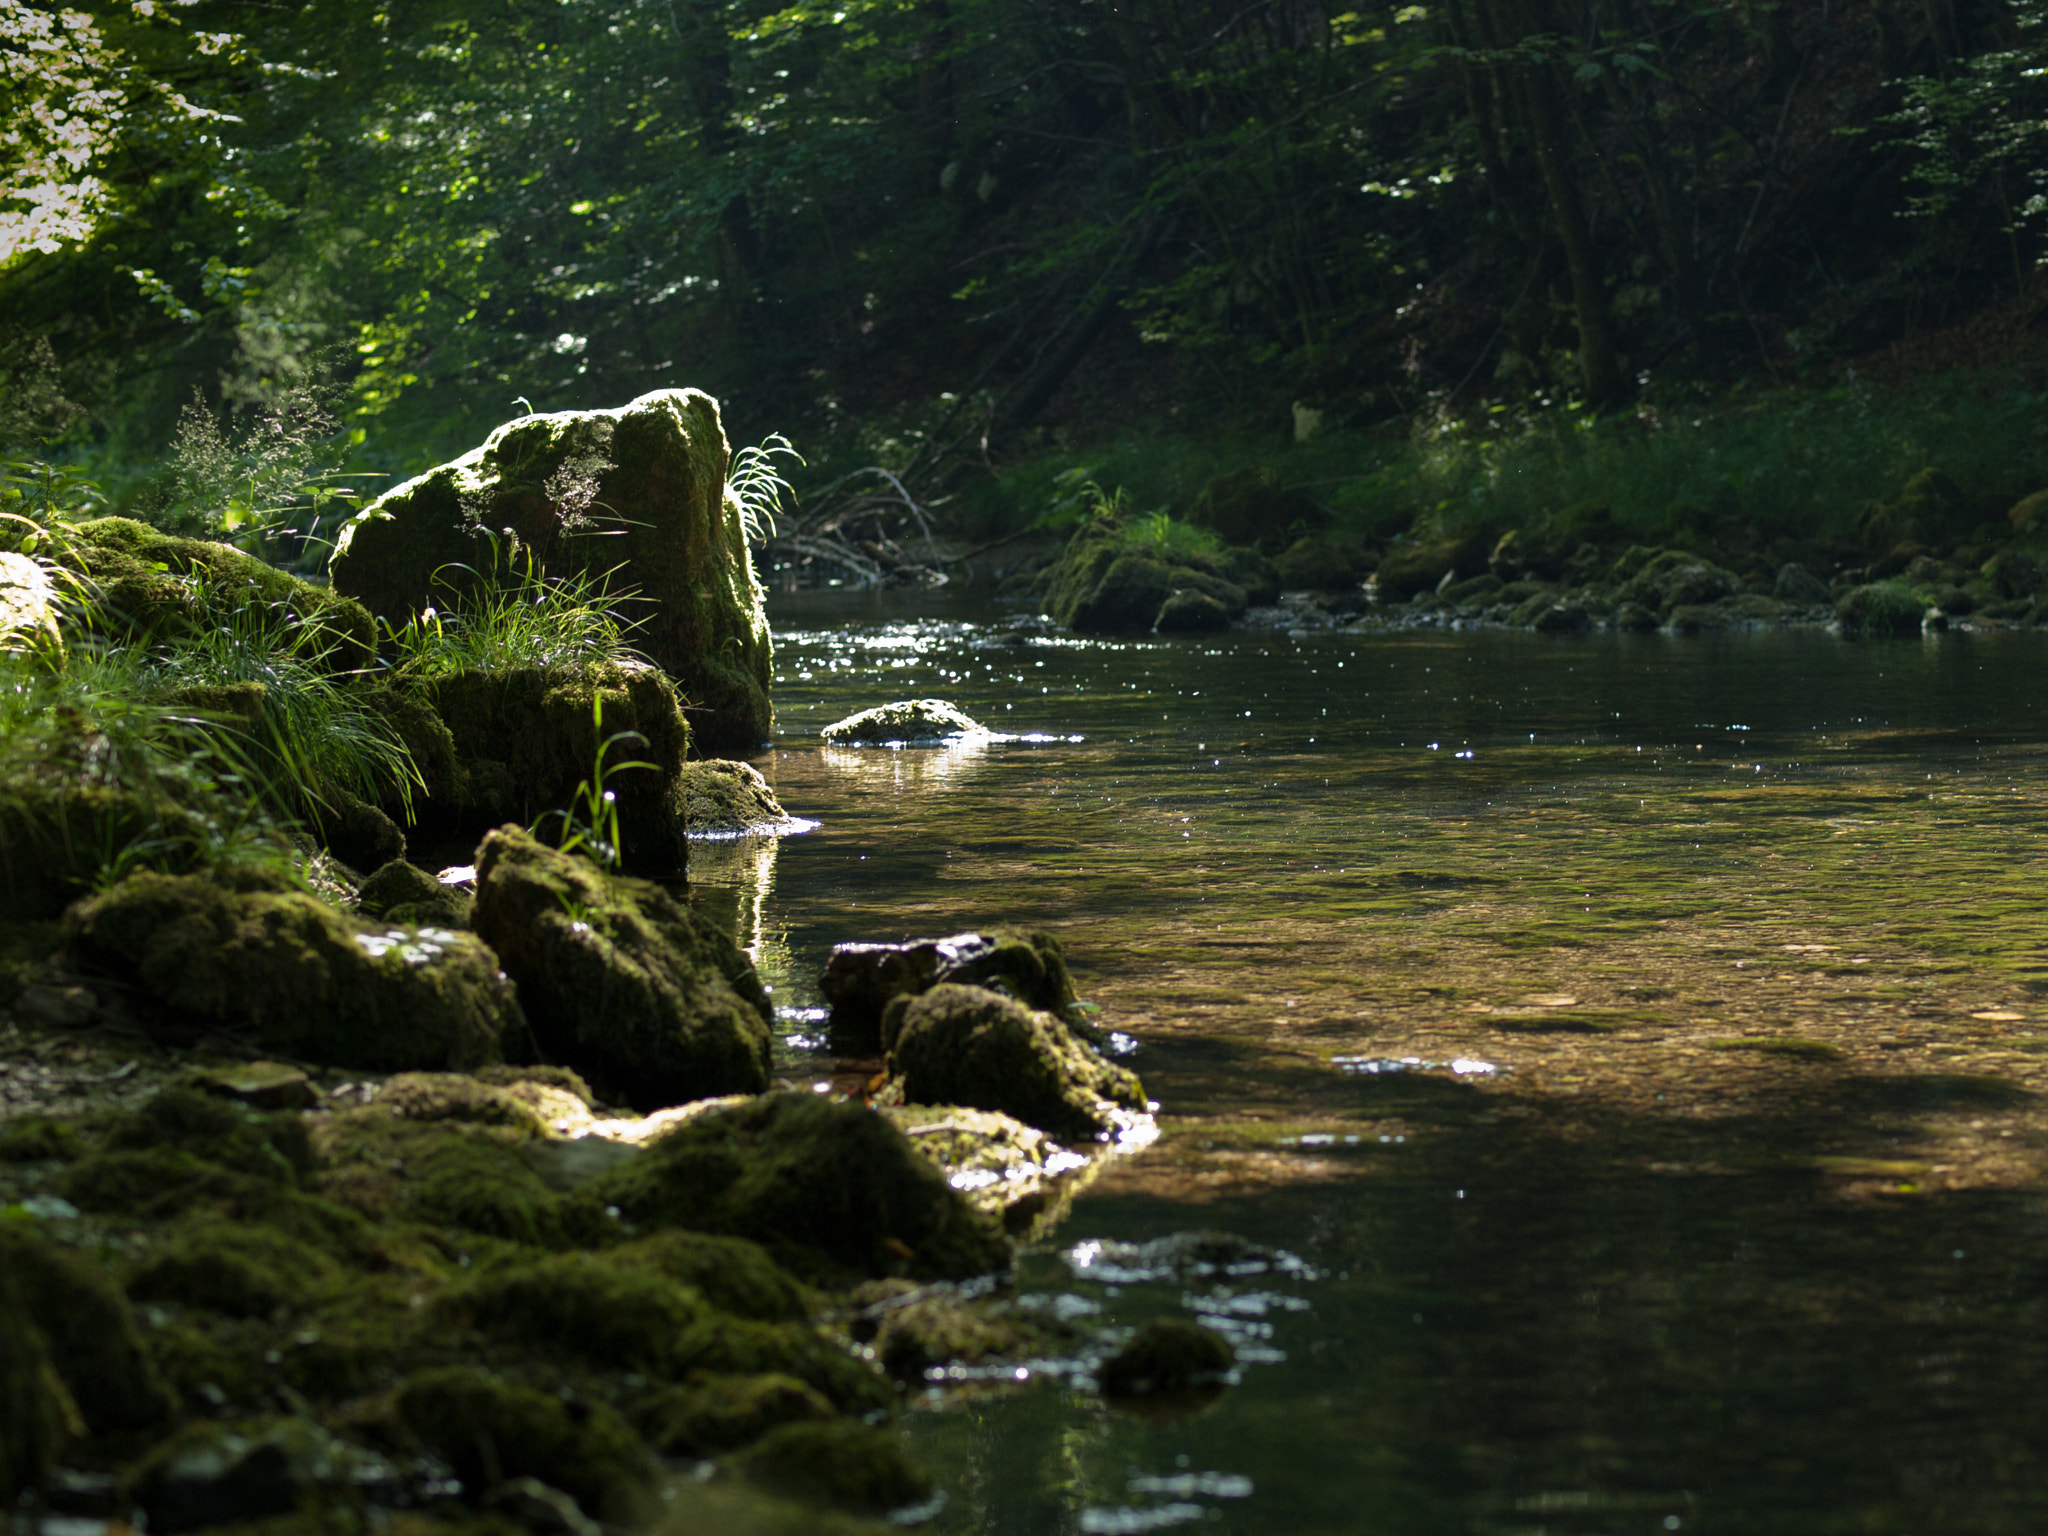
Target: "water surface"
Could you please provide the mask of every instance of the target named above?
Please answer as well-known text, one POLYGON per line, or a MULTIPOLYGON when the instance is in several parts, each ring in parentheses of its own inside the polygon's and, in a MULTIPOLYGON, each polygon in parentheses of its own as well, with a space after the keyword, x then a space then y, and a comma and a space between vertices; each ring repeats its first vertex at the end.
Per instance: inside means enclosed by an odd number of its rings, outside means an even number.
POLYGON ((1097 642, 1026 627, 971 594, 801 594, 776 600, 778 744, 758 762, 811 835, 696 849, 696 899, 730 917, 777 989, 788 1074, 853 1087, 873 1064, 834 1061, 819 1037, 815 976, 832 944, 1015 923, 1061 935, 1084 993, 1142 1044, 1134 1063, 1163 1107, 1161 1142, 1086 1188, 1061 1231, 1019 1267, 1020 1291, 1072 1320, 1071 1364, 1153 1314, 1193 1312, 1234 1333, 1243 1381, 1201 1417, 1162 1425, 1111 1412, 1053 1361, 1023 1384, 947 1384, 904 1429, 951 1494, 939 1530, 1024 1535, 1196 1527, 1223 1532, 1994 1532, 2042 1529, 2048 1513, 2048 1401, 2042 1392, 2048 1268, 2038 1181, 2048 1146, 2040 767, 2048 639, 2027 633, 1849 644, 1818 631, 1715 637, 1315 633, 1097 642), (946 753, 824 750, 816 728, 862 707, 911 696, 943 696, 996 727, 1049 739, 946 753), (1217 1227, 1300 1257, 1276 1272, 1106 1282, 1063 1249, 1217 1227), (1402 1058, 1496 1068, 1366 1070, 1402 1058))

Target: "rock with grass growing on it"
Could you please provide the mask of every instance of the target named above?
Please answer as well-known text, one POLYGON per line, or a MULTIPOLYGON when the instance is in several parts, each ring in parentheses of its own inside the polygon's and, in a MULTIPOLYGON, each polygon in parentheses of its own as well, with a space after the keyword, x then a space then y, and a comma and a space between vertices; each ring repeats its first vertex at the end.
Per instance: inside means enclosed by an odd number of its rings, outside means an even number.
POLYGON ((588 861, 546 846, 522 829, 510 825, 488 835, 478 853, 474 926, 514 979, 540 1053, 577 1071, 604 1098, 648 1111, 723 1094, 759 1092, 769 1081, 771 1006, 751 965, 727 935, 649 882, 607 874, 588 861))
POLYGON ((348 522, 330 566, 335 591, 360 599, 371 612, 399 626, 448 594, 434 584, 493 569, 492 546, 511 536, 551 572, 582 571, 644 599, 633 645, 671 677, 693 704, 699 745, 708 752, 750 752, 770 736, 770 638, 763 593, 749 556, 740 505, 725 483, 730 456, 716 400, 700 391, 668 389, 645 394, 620 409, 532 414, 501 425, 476 449, 388 492, 348 522))
POLYGON ((824 726, 819 734, 834 746, 942 746, 968 738, 987 736, 986 728, 950 703, 935 699, 900 700, 866 710, 824 726))
POLYGON ((493 953, 471 935, 438 928, 378 927, 340 913, 307 893, 289 890, 236 891, 203 877, 139 873, 73 906, 66 915, 66 937, 78 964, 112 977, 154 1010, 173 1036, 219 1029, 268 1053, 370 1071, 469 1067, 500 1059, 507 1037, 518 1040, 525 1032, 517 1001, 493 953))
POLYGON ((1133 1073, 1098 1056, 1056 1017, 984 988, 943 983, 922 994, 892 1002, 882 1021, 893 1091, 907 1104, 952 1104, 1005 1113, 1064 1140, 1091 1141, 1111 1138, 1148 1106, 1141 1083, 1133 1073))
POLYGON ((910 1273, 933 1278, 963 1278, 1007 1267, 1010 1250, 992 1221, 978 1214, 887 1120, 864 1106, 805 1094, 776 1093, 695 1117, 650 1145, 642 1155, 591 1182, 575 1198, 596 1212, 615 1206, 621 1219, 641 1228, 675 1227, 746 1237, 766 1248, 779 1264, 806 1278, 910 1273))
POLYGON ((1081 633, 1138 633, 1156 628, 1163 607, 1178 593, 1197 593, 1214 601, 1233 619, 1250 604, 1246 587, 1226 574, 1230 559, 1214 536, 1159 515, 1139 518, 1099 518, 1077 531, 1048 575, 1046 609, 1059 624, 1081 633))
POLYGON ((895 943, 851 943, 836 945, 818 982, 830 1006, 833 1038, 850 1046, 875 1049, 886 1046, 880 1032, 883 1012, 893 998, 920 993, 942 982, 982 986, 1007 993, 1032 1007, 1064 1015, 1074 1009, 1077 1000, 1060 941, 1051 934, 1000 929, 985 933, 963 933, 940 939, 913 939, 895 943))
POLYGON ((1890 580, 1858 586, 1845 593, 1836 604, 1835 616, 1843 634, 1868 636, 1918 633, 1929 607, 1924 596, 1902 581, 1890 580))

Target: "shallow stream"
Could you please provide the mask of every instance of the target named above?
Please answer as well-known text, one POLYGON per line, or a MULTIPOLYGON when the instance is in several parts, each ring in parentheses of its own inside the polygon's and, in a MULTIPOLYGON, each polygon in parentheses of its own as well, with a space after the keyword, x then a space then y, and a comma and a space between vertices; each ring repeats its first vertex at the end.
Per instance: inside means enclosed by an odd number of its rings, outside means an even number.
POLYGON ((1236 1533, 1988 1533, 2048 1530, 2048 926, 2042 922, 2048 637, 2012 633, 1849 644, 1819 631, 1709 637, 1340 632, 1096 641, 1026 627, 971 593, 796 594, 776 599, 778 745, 757 761, 811 834, 695 848, 695 899, 731 920, 777 991, 788 1074, 852 1088, 872 1069, 823 1050, 814 978, 832 944, 1012 924, 1060 934, 1082 993, 1141 1045, 1131 1063, 1163 1106, 1158 1144, 1111 1164, 1019 1271, 1020 1290, 1077 1328, 1076 1349, 1017 1380, 944 1383, 903 1430, 949 1493, 936 1530, 1005 1536, 1190 1529, 1236 1533), (1236 1338, 1243 1380, 1198 1417, 1159 1423, 1108 1411, 1069 1368, 1150 1315, 1199 1314, 1236 1338), (816 728, 865 706, 920 695, 947 698, 998 729, 1048 738, 954 752, 825 750, 816 728), (1293 1257, 1231 1275, 1147 1270, 1112 1245, 1218 1228, 1293 1257))

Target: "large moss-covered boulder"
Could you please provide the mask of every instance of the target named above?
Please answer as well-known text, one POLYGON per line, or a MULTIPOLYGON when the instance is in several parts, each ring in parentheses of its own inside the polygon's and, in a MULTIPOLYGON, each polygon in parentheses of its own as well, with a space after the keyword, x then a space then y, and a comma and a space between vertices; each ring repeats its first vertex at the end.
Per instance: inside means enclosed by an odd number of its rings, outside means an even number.
POLYGON ((375 656, 375 626, 369 611, 346 595, 299 579, 231 546, 169 535, 134 520, 112 517, 79 524, 70 530, 56 556, 91 579, 101 618, 136 638, 168 637, 215 621, 220 609, 255 604, 271 607, 320 632, 323 640, 311 650, 326 653, 326 664, 338 672, 361 668, 375 656))
POLYGON ((1444 535, 1410 534, 1384 551, 1368 587, 1379 602, 1405 602, 1424 592, 1433 592, 1448 580, 1474 576, 1485 570, 1491 543, 1482 535, 1444 535))
POLYGON ((621 1220, 646 1228, 670 1226, 750 1238, 799 1275, 824 1276, 908 1274, 955 1279, 999 1269, 1008 1264, 1008 1246, 991 1221, 979 1215, 889 1121, 862 1105, 804 1094, 777 1093, 695 1117, 651 1145, 643 1155, 590 1183, 577 1197, 599 1211, 616 1206, 621 1220))
POLYGON ((729 452, 715 400, 698 390, 654 391, 618 409, 527 416, 498 427, 478 448, 388 492, 352 519, 342 532, 330 570, 335 589, 398 625, 447 593, 434 583, 460 583, 494 567, 491 545, 514 539, 555 574, 572 569, 609 577, 615 591, 632 589, 643 601, 633 643, 674 680, 690 708, 697 742, 707 752, 744 754, 770 735, 770 640, 763 595, 749 557, 738 503, 726 486, 729 452))
POLYGON ((1624 553, 1611 569, 1611 578, 1620 583, 1612 595, 1618 604, 1637 604, 1667 624, 1678 609, 1705 607, 1741 595, 1744 586, 1736 574, 1696 555, 1676 550, 1651 551, 1638 546, 1624 553))
POLYGON ((894 998, 917 994, 943 982, 992 988, 1016 998, 1032 1008, 1065 1014, 1077 1001, 1060 941, 1048 933, 999 930, 989 933, 965 933, 938 939, 913 939, 895 943, 848 943, 835 946, 818 983, 830 1007, 833 1039, 850 1048, 881 1049, 883 1012, 894 998))
POLYGON ((1007 1114, 1062 1139, 1075 1141, 1108 1138, 1133 1114, 1144 1113, 1148 1103, 1136 1075, 1096 1055, 1054 1015, 1030 1008, 1008 996, 982 987, 941 984, 921 994, 892 1001, 882 1021, 890 1068, 904 1103, 954 1104, 1007 1114))
POLYGON ((599 1095, 648 1111, 715 1095, 756 1092, 768 1086, 771 1006, 751 965, 726 934, 649 882, 608 875, 586 860, 549 848, 515 825, 490 833, 479 850, 474 925, 515 982, 542 1055, 577 1070, 599 1095))
POLYGON ((692 738, 675 685, 666 674, 644 665, 606 664, 572 670, 536 668, 454 674, 431 683, 425 694, 449 733, 455 772, 448 790, 420 806, 420 835, 468 842, 507 820, 556 828, 554 813, 575 810, 582 784, 597 782, 599 748, 607 739, 630 732, 606 751, 605 765, 620 768, 604 781, 618 811, 622 861, 627 868, 649 875, 673 874, 685 868, 682 773, 692 738))
POLYGON ((1243 612, 1251 600, 1247 587, 1227 576, 1224 559, 1135 538, 1125 523, 1105 518, 1086 526, 1073 537, 1048 576, 1046 610, 1058 623, 1082 633, 1124 633, 1150 631, 1158 624, 1162 610, 1177 593, 1195 592, 1214 600, 1231 619, 1243 612))
POLYGON ((222 1029, 266 1052, 364 1070, 463 1068, 500 1059, 505 1038, 524 1034, 518 1004, 494 954, 472 936, 438 928, 383 927, 342 914, 306 892, 232 890, 204 877, 144 873, 74 905, 66 915, 66 933, 75 961, 133 989, 172 1037, 222 1029))

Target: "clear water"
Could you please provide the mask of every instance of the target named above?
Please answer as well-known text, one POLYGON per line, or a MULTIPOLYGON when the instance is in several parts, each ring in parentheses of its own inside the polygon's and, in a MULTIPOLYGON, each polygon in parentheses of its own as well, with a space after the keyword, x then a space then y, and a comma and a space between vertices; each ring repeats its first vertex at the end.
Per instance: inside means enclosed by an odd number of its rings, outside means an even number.
POLYGON ((1011 634, 1014 616, 947 593, 778 598, 778 746, 758 761, 813 834, 694 851, 696 899, 732 920, 778 990, 790 1075, 851 1084, 874 1064, 834 1061, 817 1040, 815 975, 831 945, 1012 922, 1061 934, 1084 993, 1143 1044, 1134 1062, 1163 1108, 1161 1141, 1082 1191, 1064 1228, 1020 1266, 1020 1289, 1073 1316, 1068 1364, 1151 1315, 1199 1313, 1238 1339, 1243 1380, 1199 1417, 1161 1424, 1111 1411, 1054 1360, 1024 1382, 951 1384, 902 1419, 912 1450, 949 1489, 937 1530, 995 1536, 1191 1528, 1223 1532, 1978 1533, 2048 1529, 2048 1248, 2039 1178, 2048 1157, 2048 928, 2041 916, 2048 641, 2030 634, 1851 644, 1817 632, 1727 637, 1317 634, 1107 642, 1011 634), (1061 1259, 1061 1248, 1216 1227, 1300 1256, 1293 1272, 1108 1284, 1061 1259), (1058 738, 967 753, 825 751, 815 729, 860 707, 916 695, 946 697, 997 728, 1058 738), (1488 1062, 1495 1073, 1358 1068, 1402 1058, 1488 1062))

